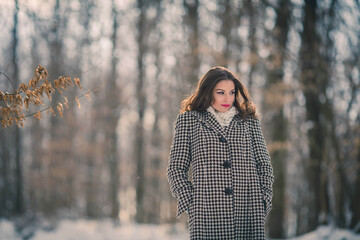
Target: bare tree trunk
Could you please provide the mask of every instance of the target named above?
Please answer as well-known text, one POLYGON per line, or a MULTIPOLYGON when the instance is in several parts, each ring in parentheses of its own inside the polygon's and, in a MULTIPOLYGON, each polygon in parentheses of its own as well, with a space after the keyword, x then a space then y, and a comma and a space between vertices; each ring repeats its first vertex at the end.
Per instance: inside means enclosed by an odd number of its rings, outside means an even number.
MULTIPOLYGON (((356 150, 357 148, 357 157, 356 174, 356 178, 354 182, 354 188, 351 200, 351 206, 350 204, 351 211, 353 214, 351 220, 350 226, 356 233, 360 233, 360 203, 359 205, 360 199, 360 190, 359 192, 360 186, 360 145, 358 142, 355 146, 356 150)), ((360 132, 359 129, 360 126, 358 124, 358 129, 355 131, 360 132)))
POLYGON ((270 104, 274 102, 272 98, 277 95, 284 96, 286 89, 283 81, 284 73, 284 65, 286 58, 286 54, 290 22, 291 4, 289 0, 280 0, 278 6, 275 10, 276 14, 276 22, 273 30, 274 46, 269 58, 271 68, 268 72, 268 78, 265 89, 265 96, 264 107, 265 111, 271 113, 272 119, 267 122, 271 125, 267 128, 271 131, 271 138, 273 146, 271 153, 272 162, 274 170, 274 174, 275 180, 273 186, 274 195, 273 196, 272 211, 270 212, 268 224, 269 233, 269 237, 274 238, 285 238, 285 198, 286 169, 287 149, 286 145, 288 137, 287 126, 287 120, 284 114, 284 108, 285 100, 281 99, 277 104, 270 104))
POLYGON ((248 12, 249 24, 249 34, 248 32, 249 37, 248 37, 250 52, 249 60, 250 68, 248 83, 248 87, 249 91, 251 91, 253 84, 253 75, 256 70, 256 66, 259 60, 257 50, 256 33, 257 29, 256 20, 256 14, 255 9, 253 5, 255 1, 247 0, 246 0, 244 4, 247 12, 248 12))
MULTIPOLYGON (((23 185, 23 175, 21 155, 21 131, 19 127, 15 127, 14 132, 15 130, 15 185, 16 189, 15 202, 15 214, 22 214, 24 211, 23 185)), ((14 20, 13 35, 12 60, 12 64, 14 67, 13 78, 15 87, 19 87, 19 70, 17 58, 18 44, 18 13, 19 9, 18 4, 18 0, 15 0, 15 7, 14 20)))
MULTIPOLYGON (((151 188, 150 186, 151 192, 149 192, 151 199, 150 197, 151 208, 149 209, 150 213, 148 222, 160 224, 160 216, 161 190, 160 185, 161 178, 160 180, 161 174, 161 152, 162 141, 161 134, 159 126, 160 108, 156 106, 159 106, 161 101, 160 96, 161 95, 160 88, 160 82, 157 82, 156 89, 156 93, 157 99, 156 104, 154 109, 155 113, 155 119, 152 130, 151 138, 151 142, 153 154, 151 160, 151 167, 150 165, 151 173, 151 179, 150 177, 151 188)), ((160 70, 158 65, 158 70, 157 76, 159 76, 160 70)))
MULTIPOLYGON (((360 233, 360 183, 360 143, 359 139, 360 133, 360 114, 358 110, 357 115, 353 124, 350 123, 350 118, 351 112, 357 108, 356 103, 356 99, 359 95, 360 86, 358 83, 358 78, 355 73, 360 65, 360 32, 357 32, 358 39, 357 43, 352 46, 352 54, 346 59, 345 72, 347 83, 350 87, 350 99, 346 111, 346 116, 345 120, 347 127, 347 132, 340 141, 341 145, 342 154, 344 157, 344 163, 352 169, 351 175, 355 177, 350 180, 350 187, 347 187, 350 205, 350 211, 352 215, 350 219, 350 228, 357 233, 360 233)), ((357 9, 360 9, 360 2, 356 2, 357 9)), ((349 171, 345 173, 349 175, 349 171)))
POLYGON ((307 185, 306 197, 307 196, 308 221, 305 228, 305 232, 313 231, 318 226, 319 222, 320 213, 328 214, 328 198, 326 188, 327 181, 324 170, 326 146, 326 126, 327 122, 323 120, 327 117, 323 115, 324 106, 319 98, 326 96, 325 92, 327 87, 329 74, 327 72, 326 64, 322 59, 320 53, 321 42, 316 29, 317 23, 318 22, 316 13, 317 9, 317 0, 306 0, 304 8, 303 32, 301 34, 302 44, 301 42, 300 57, 301 74, 300 79, 304 95, 306 100, 306 119, 309 124, 308 132, 309 148, 309 157, 304 163, 307 185))
MULTIPOLYGON (((326 101, 324 104, 324 119, 326 119, 328 124, 327 133, 329 137, 327 140, 329 142, 328 153, 328 157, 332 163, 327 165, 335 165, 333 174, 335 178, 334 191, 335 209, 333 209, 333 214, 330 209, 329 204, 329 200, 325 197, 329 194, 323 195, 321 207, 322 206, 321 212, 324 217, 319 220, 323 223, 328 223, 326 217, 332 213, 334 216, 336 226, 343 228, 346 228, 346 204, 347 198, 350 194, 346 177, 345 166, 345 160, 343 156, 341 156, 340 149, 340 142, 336 133, 337 127, 332 99, 330 99, 325 93, 326 101)), ((325 74, 326 79, 330 79, 330 74, 333 64, 335 57, 333 54, 334 45, 334 41, 331 34, 336 27, 337 20, 335 15, 337 6, 337 0, 332 0, 328 10, 326 13, 330 21, 327 22, 326 29, 325 49, 326 49, 324 60, 326 69, 325 74)), ((328 180, 325 184, 328 185, 328 180)))
POLYGON ((161 217, 160 213, 161 209, 161 203, 163 199, 163 194, 162 183, 165 179, 162 179, 163 174, 161 166, 162 164, 162 156, 161 151, 163 143, 163 139, 161 135, 161 130, 159 124, 159 120, 161 116, 161 107, 163 99, 161 89, 162 83, 160 77, 163 62, 161 54, 162 50, 161 45, 163 37, 161 29, 157 27, 162 15, 163 11, 160 0, 153 4, 156 6, 156 16, 151 22, 155 32, 156 30, 156 39, 151 47, 153 53, 155 58, 156 74, 152 81, 152 85, 155 85, 154 94, 156 100, 152 108, 154 111, 154 121, 151 132, 150 143, 151 149, 149 149, 149 165, 145 168, 149 169, 147 176, 149 176, 149 180, 145 191, 147 196, 146 205, 146 222, 150 223, 159 224, 161 221, 161 217))
MULTIPOLYGON (((31 151, 31 159, 30 166, 25 173, 27 177, 26 183, 27 189, 26 193, 28 198, 28 207, 32 213, 40 212, 42 209, 41 203, 43 203, 44 191, 42 183, 45 181, 43 171, 44 165, 43 167, 44 153, 43 144, 44 130, 41 121, 32 121, 30 129, 29 134, 32 140, 30 144, 31 151)), ((31 39, 32 43, 31 53, 34 61, 32 65, 33 65, 34 70, 37 66, 39 57, 38 56, 38 37, 40 33, 38 25, 35 17, 32 18, 32 23, 35 27, 35 32, 31 39)))
POLYGON ((114 0, 112 0, 112 24, 113 24, 111 41, 112 39, 112 52, 111 73, 110 78, 107 82, 107 93, 105 96, 106 100, 105 101, 107 110, 106 112, 107 120, 105 128, 106 130, 106 150, 105 152, 109 170, 110 180, 110 187, 109 191, 110 195, 111 211, 110 216, 116 223, 119 219, 119 202, 118 198, 119 188, 119 163, 117 151, 117 144, 118 140, 116 131, 118 123, 119 115, 119 92, 117 86, 117 80, 118 76, 116 68, 118 61, 116 54, 117 45, 118 37, 117 33, 118 27, 117 12, 114 0))
MULTIPOLYGON (((61 150, 56 148, 60 143, 60 137, 63 133, 60 127, 60 121, 59 116, 50 118, 50 143, 47 149, 46 159, 49 163, 46 170, 46 181, 44 182, 45 188, 44 186, 45 191, 43 192, 44 198, 44 203, 41 203, 45 216, 50 216, 55 215, 57 209, 64 207, 64 185, 63 180, 53 174, 55 172, 59 171, 63 162, 61 162, 63 154, 61 150), (56 182, 57 184, 57 189, 52 189, 56 182)), ((56 77, 60 75, 61 69, 63 67, 62 58, 63 60, 62 44, 60 38, 60 0, 56 0, 54 8, 54 19, 55 23, 51 31, 55 39, 49 42, 50 48, 50 57, 51 57, 49 69, 50 74, 50 78, 54 79, 56 77)), ((53 95, 52 99, 55 102, 59 101, 60 95, 57 91, 53 95)))
POLYGON ((306 107, 307 111, 306 120, 311 122, 313 124, 308 131, 309 145, 310 153, 309 158, 305 163, 305 169, 308 192, 307 199, 308 217, 309 221, 305 230, 307 232, 314 230, 318 224, 318 218, 320 211, 320 185, 322 172, 321 169, 321 162, 322 158, 321 151, 323 147, 322 131, 320 123, 319 114, 321 108, 320 103, 317 97, 316 84, 316 67, 315 59, 319 60, 316 55, 318 51, 318 44, 317 33, 315 28, 316 24, 316 18, 317 0, 306 0, 304 9, 305 13, 303 26, 301 53, 300 52, 301 68, 301 81, 304 86, 304 93, 306 100, 306 107))
MULTIPOLYGON (((64 117, 61 119, 59 114, 55 117, 50 117, 50 138, 47 149, 46 160, 49 161, 47 172, 47 180, 45 184, 47 192, 46 197, 45 204, 43 204, 44 210, 46 215, 54 215, 59 208, 70 208, 74 206, 75 200, 75 173, 77 169, 75 165, 76 163, 72 154, 73 141, 73 137, 76 130, 73 108, 74 102, 70 100, 69 105, 69 109, 63 113, 64 117), (53 188, 56 184, 57 188, 53 188)), ((61 11, 60 0, 56 0, 54 8, 54 24, 52 25, 51 32, 54 37, 49 43, 50 45, 50 62, 49 73, 52 80, 58 77, 64 73, 64 64, 65 55, 63 51, 63 32, 65 31, 67 18, 62 15, 61 11)), ((52 101, 56 103, 62 100, 58 91, 55 91, 52 101)))
MULTIPOLYGON (((97 132, 104 130, 98 125, 101 125, 101 120, 99 116, 101 116, 100 110, 101 100, 98 95, 94 95, 93 105, 91 106, 90 113, 89 124, 86 147, 87 151, 83 155, 86 166, 86 174, 84 187, 85 195, 85 215, 90 218, 96 218, 100 217, 100 207, 101 203, 98 202, 98 198, 101 194, 99 191, 99 183, 101 182, 99 178, 99 172, 101 169, 96 163, 96 159, 98 155, 102 156, 102 152, 99 148, 99 144, 96 144, 96 138, 97 132)), ((91 55, 91 48, 92 40, 90 34, 90 25, 92 18, 92 11, 94 8, 94 2, 91 0, 81 1, 83 11, 81 16, 85 16, 83 24, 85 31, 81 51, 81 56, 83 59, 83 66, 89 67, 91 64, 91 58, 87 57, 91 55)), ((85 79, 88 75, 84 73, 81 79, 85 79)), ((98 87, 97 85, 92 88, 98 87)))
POLYGON ((145 37, 146 33, 146 3, 142 0, 137 0, 137 7, 140 12, 137 24, 138 33, 137 38, 138 49, 137 64, 139 73, 136 86, 137 92, 137 104, 138 120, 135 127, 135 141, 134 146, 136 163, 137 165, 136 178, 136 204, 137 208, 136 213, 136 218, 137 222, 141 223, 145 221, 144 193, 145 179, 145 175, 144 168, 145 164, 144 151, 144 126, 143 128, 144 120, 144 116, 146 104, 146 90, 144 85, 145 81, 145 70, 144 59, 147 52, 147 48, 145 43, 146 39, 145 37))
MULTIPOLYGON (((356 233, 360 233, 360 190, 360 143, 359 139, 360 131, 360 114, 359 111, 353 127, 348 124, 348 132, 346 138, 344 142, 352 142, 352 145, 346 144, 349 147, 345 148, 345 152, 346 150, 345 158, 353 159, 351 166, 355 166, 353 170, 353 173, 355 177, 352 182, 351 191, 349 194, 350 196, 350 211, 352 214, 350 226, 356 233)), ((360 87, 357 83, 357 79, 352 75, 353 69, 348 69, 346 74, 351 88, 351 99, 348 106, 347 111, 348 120, 352 108, 357 108, 353 106, 356 101, 360 87)), ((360 40, 355 47, 356 51, 353 51, 351 59, 352 65, 355 70, 360 64, 360 40)), ((360 1, 356 6, 360 7, 360 1)), ((360 39, 360 33, 358 33, 358 39, 360 39)))
POLYGON ((231 54, 230 47, 232 43, 232 37, 231 35, 233 26, 233 22, 231 1, 225 0, 219 0, 219 4, 223 7, 218 9, 223 9, 223 10, 220 14, 219 12, 219 17, 222 21, 221 29, 220 34, 224 36, 226 42, 224 47, 223 54, 223 58, 218 60, 218 64, 216 65, 222 65, 220 66, 228 67, 228 65, 231 59, 231 54))
POLYGON ((189 32, 188 41, 190 46, 190 50, 189 55, 185 56, 186 57, 186 61, 185 76, 186 81, 187 81, 193 85, 197 83, 200 65, 199 44, 199 16, 198 12, 199 6, 199 0, 183 0, 183 6, 185 10, 184 22, 189 32))
POLYGON ((11 160, 10 155, 11 157, 8 141, 12 138, 9 138, 9 130, 11 129, 8 129, 0 131, 0 157, 1 171, 0 180, 1 178, 0 187, 0 216, 3 217, 10 217, 12 214, 12 208, 10 204, 12 202, 11 183, 10 178, 11 180, 10 162, 11 160))

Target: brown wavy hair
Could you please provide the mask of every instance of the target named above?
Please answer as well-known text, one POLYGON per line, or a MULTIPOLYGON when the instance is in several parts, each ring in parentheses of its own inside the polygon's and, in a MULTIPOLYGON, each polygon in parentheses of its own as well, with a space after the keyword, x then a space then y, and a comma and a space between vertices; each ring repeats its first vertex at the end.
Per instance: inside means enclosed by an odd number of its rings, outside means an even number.
POLYGON ((187 111, 204 111, 210 106, 211 106, 214 100, 213 97, 213 90, 217 83, 223 80, 232 80, 235 86, 235 98, 234 105, 239 112, 242 118, 244 119, 247 117, 258 118, 256 111, 256 106, 252 101, 249 93, 245 86, 241 83, 239 79, 229 70, 221 66, 217 66, 212 68, 206 73, 201 77, 197 85, 195 92, 187 98, 181 102, 181 106, 180 113, 187 111))

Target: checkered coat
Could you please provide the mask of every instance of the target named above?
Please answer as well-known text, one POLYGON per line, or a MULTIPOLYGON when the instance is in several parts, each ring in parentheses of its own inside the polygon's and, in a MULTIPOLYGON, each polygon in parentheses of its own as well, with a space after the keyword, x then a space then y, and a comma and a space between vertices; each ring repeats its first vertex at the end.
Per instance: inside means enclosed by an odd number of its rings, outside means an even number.
POLYGON ((212 114, 207 111, 200 112, 196 111, 189 111, 178 115, 175 128, 175 135, 171 148, 167 173, 172 193, 178 200, 177 218, 186 210, 189 216, 190 239, 202 239, 210 240, 231 239, 258 240, 265 239, 265 218, 271 208, 273 175, 270 159, 258 119, 241 119, 240 115, 235 115, 229 126, 223 129, 212 114), (192 182, 188 178, 188 171, 191 165, 193 175, 192 182))

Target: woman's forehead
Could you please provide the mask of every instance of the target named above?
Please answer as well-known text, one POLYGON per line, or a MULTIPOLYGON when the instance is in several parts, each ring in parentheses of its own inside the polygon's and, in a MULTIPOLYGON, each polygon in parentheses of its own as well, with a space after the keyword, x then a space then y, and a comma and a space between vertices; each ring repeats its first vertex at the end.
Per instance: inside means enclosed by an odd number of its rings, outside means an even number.
POLYGON ((235 86, 232 80, 226 79, 227 80, 222 80, 216 84, 214 88, 215 90, 219 89, 224 90, 231 90, 235 88, 235 86))

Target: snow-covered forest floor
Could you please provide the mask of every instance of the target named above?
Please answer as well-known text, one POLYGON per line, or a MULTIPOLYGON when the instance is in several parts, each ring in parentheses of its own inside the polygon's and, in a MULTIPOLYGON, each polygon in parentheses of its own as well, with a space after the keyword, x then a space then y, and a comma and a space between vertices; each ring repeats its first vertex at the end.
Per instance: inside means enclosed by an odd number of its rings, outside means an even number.
MULTIPOLYGON (((184 240, 188 239, 188 231, 184 225, 185 224, 164 224, 160 225, 140 224, 125 224, 117 226, 114 226, 110 220, 103 220, 99 221, 93 220, 63 220, 55 227, 56 228, 44 225, 38 229, 34 229, 34 227, 23 230, 21 234, 17 233, 14 225, 12 222, 5 220, 0 220, 0 240, 22 240, 24 239, 33 240, 115 240, 184 240)), ((294 238, 288 238, 294 240, 360 240, 360 235, 356 235, 349 230, 336 229, 329 226, 318 227, 316 231, 294 238)))

